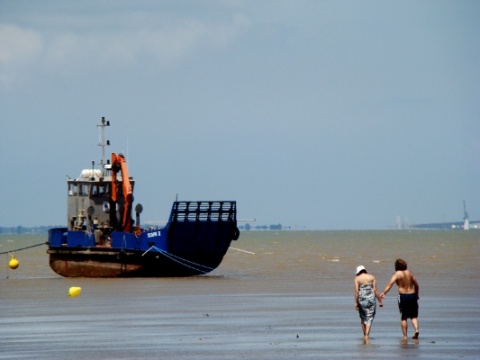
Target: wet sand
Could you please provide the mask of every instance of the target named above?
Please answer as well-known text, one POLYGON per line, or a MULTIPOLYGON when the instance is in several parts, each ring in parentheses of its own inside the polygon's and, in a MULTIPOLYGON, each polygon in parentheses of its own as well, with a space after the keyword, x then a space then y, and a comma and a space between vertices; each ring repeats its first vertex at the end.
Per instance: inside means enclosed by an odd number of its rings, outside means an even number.
MULTIPOLYGON (((49 270, 45 246, 16 253, 21 266, 16 270, 7 270, 7 255, 0 256, 0 359, 155 359, 159 358, 196 359, 341 359, 352 358, 391 359, 409 357, 424 359, 473 359, 478 357, 480 328, 479 276, 480 233, 476 232, 390 232, 243 232, 238 242, 234 242, 221 266, 209 276, 168 279, 70 279, 58 277, 49 270), (375 275, 382 289, 393 271, 395 257, 404 257, 420 282, 420 340, 402 341, 395 289, 390 292, 382 309, 378 309, 369 344, 363 344, 358 314, 353 310, 353 270, 360 263, 375 275), (82 294, 76 298, 67 298, 69 286, 82 286, 82 294)), ((42 237, 23 238, 1 235, 0 252, 43 241, 42 237)))

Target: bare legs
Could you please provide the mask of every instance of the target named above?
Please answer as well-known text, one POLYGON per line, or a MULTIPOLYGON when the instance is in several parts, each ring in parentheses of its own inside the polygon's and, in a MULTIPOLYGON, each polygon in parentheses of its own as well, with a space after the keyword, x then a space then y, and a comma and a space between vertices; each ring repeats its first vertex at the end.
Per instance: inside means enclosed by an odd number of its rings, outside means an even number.
MULTIPOLYGON (((415 333, 413 337, 413 339, 418 339, 419 335, 419 326, 418 319, 416 318, 412 318, 411 321, 415 331, 415 333)), ((403 339, 406 340, 408 338, 407 335, 408 326, 407 319, 402 319, 401 322, 401 326, 403 335, 403 339)))
POLYGON ((369 339, 369 335, 371 328, 371 324, 365 324, 362 322, 361 321, 362 332, 363 330, 364 338, 363 336, 364 341, 368 341, 369 339))
POLYGON ((407 334, 408 324, 406 319, 402 319, 401 322, 401 327, 403 335, 403 339, 406 340, 407 338, 407 334))
POLYGON ((419 335, 419 326, 418 319, 416 318, 412 318, 411 321, 415 331, 415 333, 413 337, 413 339, 418 339, 419 335))

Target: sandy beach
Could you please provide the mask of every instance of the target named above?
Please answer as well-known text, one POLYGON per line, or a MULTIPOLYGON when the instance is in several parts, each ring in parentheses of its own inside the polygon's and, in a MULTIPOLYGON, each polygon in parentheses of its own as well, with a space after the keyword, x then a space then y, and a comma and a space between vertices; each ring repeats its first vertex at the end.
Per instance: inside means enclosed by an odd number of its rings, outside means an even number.
MULTIPOLYGON (((161 358, 192 359, 342 359, 353 358, 390 359, 410 357, 421 359, 475 359, 480 351, 478 339, 480 332, 479 272, 480 236, 479 232, 447 231, 289 232, 245 232, 232 246, 220 267, 208 276, 167 279, 70 279, 57 276, 49 268, 44 246, 15 253, 21 265, 15 270, 8 269, 8 255, 0 256, 0 359, 156 359, 161 358), (381 289, 393 273, 393 261, 398 257, 405 257, 420 283, 420 340, 402 341, 394 288, 385 301, 385 307, 377 310, 369 344, 363 344, 359 318, 353 307, 353 271, 361 263, 376 276, 381 289), (78 298, 67 297, 70 286, 80 286, 83 290, 78 298)), ((44 241, 42 236, 0 235, 0 253, 44 241)))

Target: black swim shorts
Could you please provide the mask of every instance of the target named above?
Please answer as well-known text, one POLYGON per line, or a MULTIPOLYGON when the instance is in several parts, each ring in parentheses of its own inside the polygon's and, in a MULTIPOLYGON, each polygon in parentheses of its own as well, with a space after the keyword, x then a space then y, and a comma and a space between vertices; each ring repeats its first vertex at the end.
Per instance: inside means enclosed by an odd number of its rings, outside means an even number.
POLYGON ((418 304, 417 295, 415 294, 400 294, 398 298, 398 300, 399 310, 401 315, 401 319, 404 320, 410 318, 417 318, 418 316, 418 304))

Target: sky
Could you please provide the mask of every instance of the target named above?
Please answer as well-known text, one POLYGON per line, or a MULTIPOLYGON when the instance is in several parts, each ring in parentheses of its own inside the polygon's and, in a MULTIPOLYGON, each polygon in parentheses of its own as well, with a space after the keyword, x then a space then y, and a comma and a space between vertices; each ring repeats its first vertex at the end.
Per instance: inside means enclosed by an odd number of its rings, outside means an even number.
POLYGON ((166 221, 176 195, 181 200, 237 200, 238 219, 257 219, 252 225, 281 224, 295 229, 344 230, 389 229, 399 221, 410 224, 463 220, 463 200, 472 220, 480 219, 480 2, 456 0, 392 1, 275 0, 73 1, 34 1, 0 0, 0 180, 1 226, 66 225, 66 176, 76 177, 102 157, 97 126, 103 116, 112 123, 106 132, 111 144, 107 151, 126 154, 130 175, 136 179, 135 202, 143 205, 142 221, 166 221))

